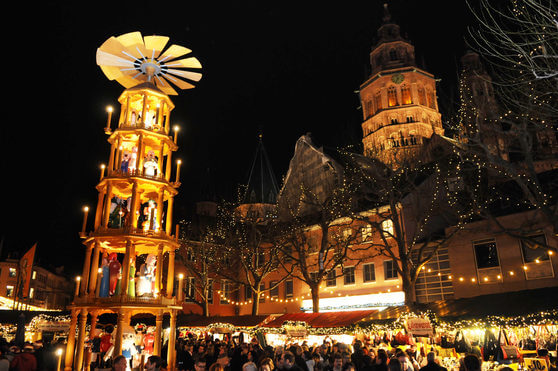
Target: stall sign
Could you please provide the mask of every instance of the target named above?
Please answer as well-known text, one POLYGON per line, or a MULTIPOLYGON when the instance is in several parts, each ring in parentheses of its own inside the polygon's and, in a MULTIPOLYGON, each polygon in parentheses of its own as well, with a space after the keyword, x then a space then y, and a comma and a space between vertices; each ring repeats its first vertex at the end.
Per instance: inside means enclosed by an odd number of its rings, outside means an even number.
POLYGON ((431 323, 428 319, 420 318, 408 318, 407 321, 407 327, 408 331, 412 333, 415 336, 426 336, 433 335, 433 331, 431 323))
POLYGON ((39 331, 46 332, 69 332, 70 326, 70 322, 42 322, 37 324, 37 327, 39 331))
POLYGON ((547 362, 545 359, 535 358, 524 358, 524 362, 525 368, 526 369, 530 371, 548 371, 549 369, 547 362))
POLYGON ((286 334, 292 337, 306 337, 307 335, 307 329, 305 326, 299 325, 285 325, 284 327, 286 334))

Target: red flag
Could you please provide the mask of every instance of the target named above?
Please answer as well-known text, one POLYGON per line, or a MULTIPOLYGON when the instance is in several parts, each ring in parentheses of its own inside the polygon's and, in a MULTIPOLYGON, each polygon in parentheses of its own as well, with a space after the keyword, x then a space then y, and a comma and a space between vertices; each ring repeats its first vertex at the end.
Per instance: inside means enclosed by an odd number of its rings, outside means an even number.
POLYGON ((22 293, 21 297, 26 298, 29 293, 29 289, 32 273, 32 269, 36 246, 36 242, 22 257, 19 262, 19 266, 20 276, 22 280, 22 291, 19 291, 22 293))

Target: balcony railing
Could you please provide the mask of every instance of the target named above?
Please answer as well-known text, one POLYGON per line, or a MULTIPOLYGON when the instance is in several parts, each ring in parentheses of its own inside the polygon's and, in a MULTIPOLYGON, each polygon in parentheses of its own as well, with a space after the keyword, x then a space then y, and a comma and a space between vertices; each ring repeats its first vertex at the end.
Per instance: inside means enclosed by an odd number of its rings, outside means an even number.
POLYGON ((124 122, 119 125, 118 129, 142 129, 149 130, 156 133, 160 134, 167 135, 167 133, 164 127, 165 126, 154 124, 146 124, 142 122, 138 122, 134 124, 131 122, 124 122))
POLYGON ((166 181, 164 174, 160 171, 154 175, 147 174, 141 169, 136 169, 125 171, 118 169, 114 169, 116 170, 109 171, 108 176, 111 177, 123 177, 121 178, 130 177, 141 177, 161 181, 166 181))
POLYGON ((118 305, 141 306, 153 306, 176 305, 176 297, 168 298, 164 296, 152 297, 132 297, 125 295, 122 296, 117 295, 110 297, 91 297, 87 296, 77 297, 74 300, 74 304, 81 305, 98 305, 109 306, 118 305))
POLYGON ((131 235, 147 237, 166 239, 173 239, 172 235, 168 235, 164 230, 154 231, 156 230, 144 230, 140 228, 125 227, 119 228, 115 228, 99 227, 96 231, 91 233, 92 236, 99 235, 104 235, 102 236, 111 235, 115 236, 122 235, 131 235))

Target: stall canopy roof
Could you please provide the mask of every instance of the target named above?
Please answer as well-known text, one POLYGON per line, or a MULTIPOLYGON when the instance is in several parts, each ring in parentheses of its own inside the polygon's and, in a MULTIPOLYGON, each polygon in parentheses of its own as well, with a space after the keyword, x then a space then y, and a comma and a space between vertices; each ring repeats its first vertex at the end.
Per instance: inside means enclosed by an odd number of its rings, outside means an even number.
POLYGON ((177 319, 177 326, 184 327, 207 327, 208 325, 220 323, 232 325, 236 327, 254 327, 259 325, 267 319, 268 315, 253 315, 231 316, 211 316, 207 317, 195 314, 189 314, 187 315, 179 315, 177 319))
POLYGON ((371 316, 377 310, 365 310, 361 311, 348 311, 334 312, 312 313, 291 313, 285 314, 275 319, 264 325, 266 327, 281 327, 286 321, 297 322, 304 322, 308 325, 314 328, 321 328, 344 327, 365 319, 371 316))
MULTIPOLYGON (((558 308, 558 287, 548 287, 545 288, 479 296, 468 298, 464 298, 441 301, 425 304, 418 304, 414 311, 422 311, 429 310, 435 313, 438 317, 450 319, 453 318, 469 319, 474 318, 481 318, 492 315, 507 316, 519 316, 542 311, 558 308)), ((410 312, 408 306, 400 306, 398 307, 391 307, 370 316, 369 320, 385 320, 398 318, 403 314, 410 312)))

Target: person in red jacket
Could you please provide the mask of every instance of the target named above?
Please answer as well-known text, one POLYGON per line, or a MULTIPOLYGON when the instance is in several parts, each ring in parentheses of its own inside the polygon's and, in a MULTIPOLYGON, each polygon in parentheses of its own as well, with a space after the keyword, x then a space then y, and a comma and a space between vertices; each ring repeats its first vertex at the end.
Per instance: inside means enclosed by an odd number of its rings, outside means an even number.
POLYGON ((36 358, 33 353, 34 349, 31 344, 26 344, 24 347, 22 352, 17 354, 13 359, 10 364, 10 369, 16 371, 37 371, 37 362, 36 358))

